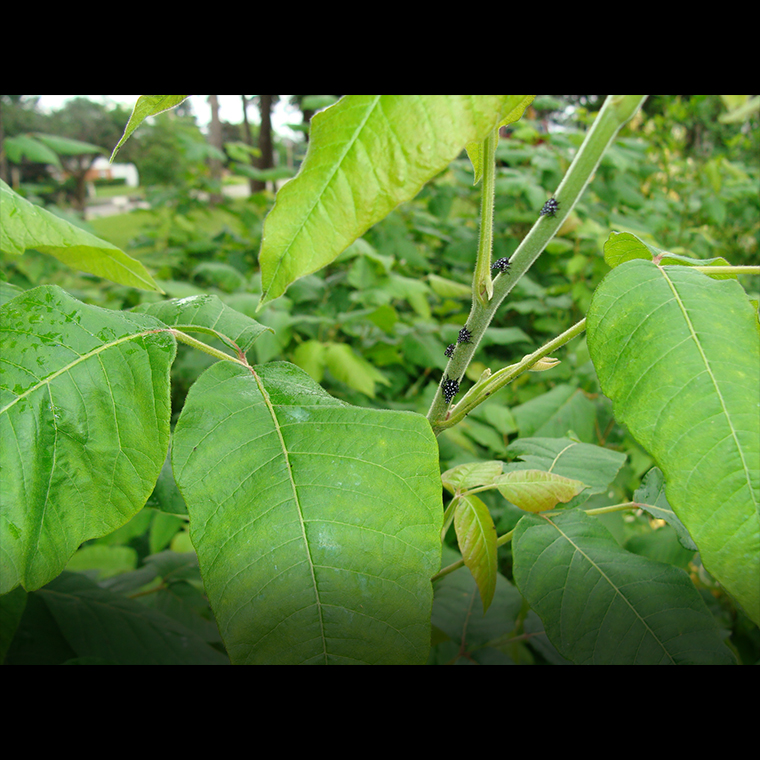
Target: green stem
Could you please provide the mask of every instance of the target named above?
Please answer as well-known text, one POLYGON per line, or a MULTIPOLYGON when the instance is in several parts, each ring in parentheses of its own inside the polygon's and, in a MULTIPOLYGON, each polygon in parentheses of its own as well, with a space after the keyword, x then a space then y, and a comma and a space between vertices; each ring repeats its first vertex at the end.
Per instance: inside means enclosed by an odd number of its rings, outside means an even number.
MULTIPOLYGON (((458 380, 463 377, 483 335, 501 304, 519 279, 532 265, 564 222, 593 176, 606 150, 624 124, 633 116, 644 101, 645 96, 608 96, 596 119, 555 194, 560 206, 554 217, 540 216, 511 258, 510 271, 499 274, 493 281, 493 298, 485 305, 474 297, 466 328, 472 333, 471 344, 459 343, 444 373, 449 377, 458 380)), ((444 429, 447 418, 448 406, 439 387, 427 415, 436 435, 444 429)))
POLYGON ((432 426, 436 436, 441 430, 451 427, 459 422, 476 407, 501 388, 510 383, 521 374, 531 369, 538 361, 548 356, 585 330, 586 322, 585 318, 532 353, 527 355, 519 362, 504 368, 498 371, 472 388, 450 411, 445 421, 432 426))
POLYGON ((231 356, 196 339, 177 329, 170 329, 169 331, 177 340, 206 353, 220 360, 230 361, 249 367, 248 362, 231 356))
POLYGON ((493 295, 493 285, 491 277, 491 265, 493 241, 493 221, 495 190, 495 155, 499 137, 499 130, 497 129, 488 135, 481 145, 482 182, 481 189, 481 206, 480 233, 477 258, 473 281, 473 300, 478 302, 485 307, 493 295))
POLYGON ((620 511, 623 511, 640 508, 641 504, 634 502, 625 502, 619 504, 585 510, 586 514, 591 515, 596 515, 612 513, 620 511))

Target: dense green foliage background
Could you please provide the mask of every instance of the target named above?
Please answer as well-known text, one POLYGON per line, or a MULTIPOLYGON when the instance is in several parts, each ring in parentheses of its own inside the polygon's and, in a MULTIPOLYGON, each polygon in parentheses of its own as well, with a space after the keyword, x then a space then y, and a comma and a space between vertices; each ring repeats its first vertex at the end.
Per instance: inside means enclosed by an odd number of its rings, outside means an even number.
MULTIPOLYGON (((299 366, 334 397, 358 406, 427 412, 446 364, 445 350, 467 319, 473 263, 478 239, 479 191, 464 153, 409 202, 395 209, 327 267, 292 284, 286 294, 255 314, 261 289, 258 259, 264 219, 275 197, 268 191, 210 206, 202 195, 212 191, 203 137, 187 110, 157 117, 124 146, 124 157, 138 161, 149 209, 78 223, 141 261, 170 298, 208 293, 275 330, 260 336, 252 348, 253 362, 286 360, 299 366)), ((728 105, 717 96, 659 96, 651 98, 606 154, 595 177, 556 238, 517 287, 485 337, 463 383, 463 391, 489 367, 493 372, 514 362, 586 315, 595 287, 609 270, 601 254, 611 229, 627 231, 663 250, 703 259, 721 256, 734 265, 758 263, 760 244, 760 133, 757 114, 737 124, 720 120, 728 105)), ((613 418, 610 400, 603 396, 582 337, 562 351, 562 363, 549 372, 527 373, 438 439, 442 472, 464 462, 512 458, 511 444, 519 438, 565 435, 627 455, 610 491, 590 498, 587 508, 631 500, 654 461, 613 418)), ((187 531, 184 506, 171 477, 161 478, 145 509, 119 531, 81 546, 64 574, 45 589, 68 585, 113 591, 190 625, 210 647, 198 647, 196 661, 223 661, 224 655, 205 597, 187 531)), ((593 114, 594 96, 545 96, 537 98, 523 119, 503 131, 497 150, 494 259, 512 255, 552 189, 559 184, 593 114)), ((750 663, 760 659, 760 632, 731 602, 678 539, 674 529, 644 514, 615 513, 599 518, 626 550, 684 568, 717 618, 740 661, 750 663)), ((160 301, 165 297, 78 274, 50 257, 32 251, 21 258, 4 257, 1 277, 25 290, 43 283, 58 284, 81 301, 118 310, 160 301)), ((488 633, 474 630, 466 645, 453 647, 434 611, 433 663, 475 659, 480 646, 520 663, 560 662, 562 658, 536 631, 541 621, 526 609, 520 614, 520 629, 495 649, 488 633)), ((6 662, 61 662, 77 659, 38 601, 30 601, 6 662)), ((214 359, 181 345, 172 368, 172 417, 176 421, 191 385, 214 359)), ((6 136, 32 129, 76 137, 78 128, 62 119, 49 123, 22 102, 4 103, 6 136)), ((501 534, 515 527, 523 513, 491 492, 481 494, 501 534)), ((37 203, 64 200, 52 181, 32 172, 19 190, 37 203)), ((120 135, 119 127, 79 136, 110 150, 120 135)), ((498 550, 498 569, 508 578, 514 577, 509 543, 498 550)), ((751 297, 759 298, 757 278, 740 280, 751 297)), ((114 108, 104 125, 129 116, 114 108)), ((239 163, 227 153, 227 167, 234 173, 239 163)), ((304 148, 296 144, 294 170, 304 148)), ((472 582, 464 570, 458 583, 472 582)))

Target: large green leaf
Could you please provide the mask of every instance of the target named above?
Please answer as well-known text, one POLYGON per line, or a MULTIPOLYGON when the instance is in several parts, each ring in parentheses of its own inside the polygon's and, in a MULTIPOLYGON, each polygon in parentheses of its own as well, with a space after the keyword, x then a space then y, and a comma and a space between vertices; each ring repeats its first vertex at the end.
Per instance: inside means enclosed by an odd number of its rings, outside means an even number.
POLYGON ((667 500, 696 543, 705 568, 732 594, 756 623, 760 624, 760 350, 757 315, 737 280, 716 280, 685 266, 663 267, 638 259, 614 268, 596 289, 587 319, 588 345, 604 393, 613 400, 615 415, 654 458, 665 476, 667 500))
POLYGON ((0 308, 0 565, 0 594, 21 584, 28 590, 37 589, 57 576, 83 541, 110 533, 128 521, 143 506, 150 495, 166 457, 169 440, 169 371, 177 348, 173 338, 162 324, 149 316, 116 312, 83 304, 55 286, 41 286, 12 299, 0 308))
POLYGON ((481 140, 506 117, 527 105, 531 96, 513 95, 350 95, 312 118, 308 153, 297 176, 278 191, 276 203, 266 220, 259 259, 262 273, 262 305, 280 296, 292 282, 329 264, 352 242, 401 203, 414 197, 425 183, 445 168, 472 141, 481 140))
POLYGON ((99 276, 118 283, 147 290, 161 291, 141 262, 132 258, 113 245, 31 203, 17 194, 0 179, 0 250, 11 255, 20 255, 30 248, 52 255, 70 267, 99 276))
POLYGON ((734 657, 722 641, 717 623, 684 570, 624 551, 600 522, 577 509, 557 514, 550 519, 532 515, 523 517, 516 527, 512 545, 514 579, 521 593, 544 622, 547 635, 562 655, 577 664, 734 664, 734 657))
POLYGON ((231 362, 219 362, 207 370, 191 388, 175 431, 172 449, 174 473, 189 510, 192 539, 197 551, 206 590, 232 663, 425 663, 430 646, 431 576, 439 569, 442 508, 437 445, 428 422, 413 413, 353 407, 329 396, 301 369, 283 361, 250 369, 231 362))

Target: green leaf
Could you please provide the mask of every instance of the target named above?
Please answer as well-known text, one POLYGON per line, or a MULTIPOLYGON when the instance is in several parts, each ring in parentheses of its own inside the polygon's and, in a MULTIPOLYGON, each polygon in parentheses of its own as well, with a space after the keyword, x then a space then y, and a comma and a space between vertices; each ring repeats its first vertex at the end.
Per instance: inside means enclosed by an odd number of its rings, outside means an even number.
POLYGON ((432 290, 438 295, 443 298, 455 298, 465 299, 471 297, 472 291, 470 286, 430 273, 428 277, 432 290))
POLYGON ((17 286, 11 283, 0 281, 0 306, 20 294, 24 292, 24 289, 17 286))
POLYGON ((279 190, 275 205, 266 219, 259 261, 261 266, 263 291, 260 307, 283 294, 292 282, 329 264, 352 242, 401 203, 414 197, 425 183, 445 168, 469 142, 480 140, 515 108, 515 99, 526 96, 402 95, 349 95, 312 118, 308 152, 298 175, 279 190))
POLYGON ((375 395, 374 387, 376 382, 389 385, 389 381, 376 369, 368 362, 355 352, 348 344, 340 343, 328 343, 325 350, 325 364, 335 378, 373 399, 375 395))
POLYGON ((197 265, 191 272, 191 276, 194 281, 203 283, 227 293, 231 293, 242 290, 246 285, 245 278, 237 268, 225 263, 212 261, 204 261, 197 265))
POLYGON ((143 265, 111 244, 31 203, 17 194, 0 179, 0 250, 11 255, 20 255, 30 248, 52 255, 70 267, 93 274, 124 285, 162 292, 143 265))
POLYGON ((209 367, 191 389, 174 433, 173 468, 190 514, 192 539, 198 553, 204 584, 232 663, 424 663, 430 650, 431 578, 440 567, 442 508, 437 443, 427 420, 417 414, 353 407, 331 397, 297 367, 280 361, 251 370, 228 361, 209 367))
POLYGON ((519 469, 531 469, 547 471, 582 482, 587 485, 588 490, 584 495, 604 493, 615 478, 626 459, 626 455, 606 448, 582 443, 565 438, 524 438, 515 441, 506 448, 511 456, 518 456, 523 462, 516 464, 519 469))
POLYGON ((596 440, 595 426, 596 409, 594 404, 581 389, 562 384, 539 396, 511 409, 521 434, 524 438, 539 437, 567 436, 570 431, 585 441, 596 440))
POLYGON ((623 550, 603 525, 580 510, 558 513, 550 519, 532 515, 523 517, 516 527, 512 543, 514 580, 527 601, 543 620, 548 637, 562 655, 577 664, 734 664, 734 657, 722 641, 717 623, 688 576, 683 570, 623 550))
POLYGON ((480 593, 484 614, 491 604, 495 590, 497 570, 497 541, 496 530, 488 508, 482 500, 474 495, 463 495, 457 502, 454 515, 454 523, 459 547, 465 564, 475 578, 480 593))
POLYGON ((149 304, 141 304, 132 311, 150 314, 167 325, 190 331, 190 328, 197 328, 203 332, 224 336, 232 341, 245 353, 250 349, 258 338, 265 332, 275 332, 268 327, 224 304, 217 296, 204 294, 149 304))
POLYGON ((612 269, 630 260, 638 259, 651 260, 662 253, 662 250, 642 240, 632 233, 612 231, 603 248, 605 261, 612 269))
POLYGON ((92 544, 80 548, 66 565, 66 570, 74 572, 78 571, 93 570, 97 571, 97 579, 100 580, 134 570, 137 565, 137 552, 133 548, 125 546, 115 546, 92 544))
POLYGON ((694 552, 699 550, 683 524, 675 514, 667 501, 665 493, 665 484, 662 471, 657 467, 652 467, 642 480, 641 486, 637 489, 633 496, 634 501, 645 511, 654 518, 663 520, 674 528, 679 540, 683 547, 694 552))
POLYGON ((57 154, 52 149, 29 134, 23 134, 5 138, 3 145, 8 158, 11 162, 19 164, 24 159, 32 162, 44 164, 51 164, 56 166, 60 169, 62 166, 57 154))
POLYGON ((503 471, 502 462, 497 460, 492 461, 467 463, 455 467, 444 472, 441 476, 443 486, 452 493, 460 492, 483 485, 489 485, 493 483, 495 478, 501 475, 503 471))
MULTIPOLYGON (((434 627, 456 645, 453 655, 456 659, 463 655, 468 659, 464 661, 485 662, 485 656, 494 656, 489 644, 503 637, 515 628, 522 604, 522 599, 516 588, 500 573, 496 574, 495 590, 488 614, 484 613, 478 587, 467 567, 444 576, 435 582, 432 621, 434 627)), ((452 564, 459 559, 458 552, 444 546, 444 565, 452 564)), ((503 659, 508 664, 509 660, 503 659)))
MULTIPOLYGON (((497 128, 501 128, 520 119, 526 109, 536 97, 535 95, 519 95, 517 96, 512 96, 511 107, 508 113, 498 123, 497 128)), ((482 146, 482 141, 476 141, 468 142, 466 149, 474 170, 474 179, 473 184, 477 184, 482 177, 483 163, 481 154, 482 146)))
MULTIPOLYGON (((604 245, 604 255, 605 261, 610 267, 614 268, 630 260, 641 259, 649 261, 653 260, 662 265, 668 264, 690 266, 730 266, 729 262, 723 257, 716 257, 708 259, 698 259, 664 251, 640 239, 631 233, 626 232, 622 233, 613 231, 604 245)), ((737 279, 735 274, 716 274, 709 276, 719 279, 737 279)))
POLYGON ((667 500, 699 548, 703 564, 755 621, 760 624, 760 381, 760 337, 756 314, 737 280, 715 280, 687 267, 661 268, 647 261, 631 261, 611 271, 597 288, 587 317, 588 347, 604 393, 613 401, 615 416, 651 455, 665 475, 667 500))
POLYGON ((0 596, 0 664, 4 663, 7 652, 14 638, 25 609, 28 595, 20 586, 12 591, 0 596))
POLYGON ((210 646, 196 633, 170 617, 139 602, 120 596, 100 587, 82 575, 66 572, 35 594, 44 603, 60 633, 78 657, 96 657, 113 664, 134 665, 173 665, 228 664, 227 658, 210 646))
POLYGON ((145 118, 161 113, 175 107, 184 101, 190 95, 141 95, 136 102, 128 123, 122 137, 114 149, 110 158, 112 163, 119 149, 126 141, 145 118))
POLYGON ((145 315, 121 313, 82 304, 56 286, 41 286, 12 299, 0 308, 0 469, 0 593, 5 593, 21 583, 27 590, 37 589, 58 575, 83 541, 111 533, 138 512, 150 495, 166 456, 169 440, 169 371, 177 348, 173 338, 157 320, 145 315))
POLYGON ((59 155, 84 155, 96 153, 104 153, 103 148, 93 144, 69 138, 62 137, 55 135, 49 135, 36 132, 35 137, 59 155))
POLYGON ((579 494, 588 487, 585 483, 550 472, 526 469, 512 471, 499 476, 495 482, 500 493, 514 505, 526 511, 536 513, 553 509, 559 503, 566 503, 579 494))
POLYGON ((315 382, 321 382, 324 374, 326 346, 321 341, 313 340, 308 340, 300 344, 293 352, 293 363, 308 373, 315 382))

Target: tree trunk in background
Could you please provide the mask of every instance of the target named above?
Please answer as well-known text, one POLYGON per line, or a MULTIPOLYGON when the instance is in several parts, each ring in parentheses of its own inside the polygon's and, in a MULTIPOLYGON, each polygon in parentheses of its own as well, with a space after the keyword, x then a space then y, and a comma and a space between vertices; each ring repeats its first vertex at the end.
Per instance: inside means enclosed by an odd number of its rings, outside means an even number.
MULTIPOLYGON (((247 111, 248 101, 245 95, 242 95, 243 111, 243 124, 244 140, 247 145, 254 148, 252 135, 247 115, 247 111)), ((251 193, 256 192, 255 187, 255 180, 249 177, 249 186, 251 193)), ((255 165, 253 157, 251 157, 251 166, 255 165)))
MULTIPOLYGON (((271 112, 273 100, 273 95, 259 95, 259 105, 261 120, 261 124, 259 136, 259 147, 261 154, 258 160, 258 168, 263 170, 273 168, 274 164, 273 157, 273 147, 271 123, 271 112)), ((266 181, 255 180, 251 189, 255 188, 254 192, 263 191, 266 187, 266 181)))
MULTIPOLYGON (((211 110, 211 120, 209 128, 209 143, 220 151, 223 149, 222 142, 222 132, 221 123, 219 119, 219 108, 217 95, 209 95, 208 100, 211 110)), ((222 171, 222 163, 217 159, 211 159, 210 162, 211 177, 212 181, 218 181, 221 189, 222 171)), ((221 192, 215 192, 210 194, 210 201, 211 205, 216 205, 222 201, 222 196, 221 192)))

